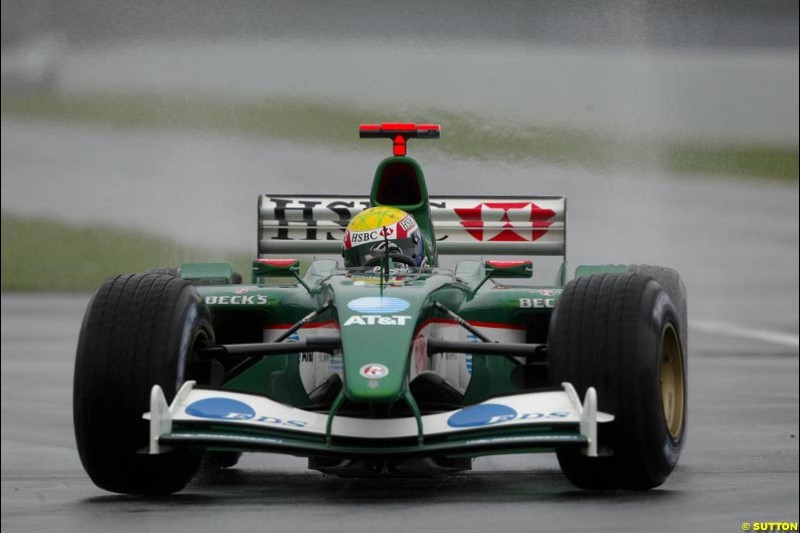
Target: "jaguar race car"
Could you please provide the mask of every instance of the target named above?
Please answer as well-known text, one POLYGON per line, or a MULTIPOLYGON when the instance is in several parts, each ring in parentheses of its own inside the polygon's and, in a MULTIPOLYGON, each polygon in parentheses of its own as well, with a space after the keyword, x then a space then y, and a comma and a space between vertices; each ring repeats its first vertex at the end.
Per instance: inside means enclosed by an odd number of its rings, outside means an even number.
POLYGON ((489 197, 429 196, 421 165, 406 155, 407 140, 439 138, 438 124, 387 123, 360 126, 361 138, 390 138, 394 154, 378 164, 369 196, 261 195, 258 201, 258 251, 248 284, 226 263, 195 263, 110 278, 93 296, 81 326, 74 377, 74 426, 81 462, 96 485, 113 493, 164 494, 182 490, 201 466, 232 467, 243 452, 283 453, 306 458, 311 469, 339 476, 424 476, 469 470, 475 457, 497 454, 555 452, 566 477, 581 489, 648 489, 662 484, 676 465, 686 438, 687 313, 685 287, 674 269, 638 265, 580 265, 570 277, 566 263, 566 198, 549 196, 489 197), (533 259, 559 262, 556 279, 535 283, 533 259))

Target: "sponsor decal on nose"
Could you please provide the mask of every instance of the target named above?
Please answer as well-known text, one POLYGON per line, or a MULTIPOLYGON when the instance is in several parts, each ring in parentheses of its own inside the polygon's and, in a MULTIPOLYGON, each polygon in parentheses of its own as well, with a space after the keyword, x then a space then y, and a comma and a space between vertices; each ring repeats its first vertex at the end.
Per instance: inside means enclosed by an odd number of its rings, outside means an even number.
POLYGON ((405 310, 410 307, 410 303, 402 298, 390 297, 364 297, 351 300, 347 305, 350 310, 366 314, 386 314, 397 313, 405 310))
POLYGON ((384 326, 405 326, 406 324, 412 317, 408 315, 393 315, 389 316, 373 315, 353 315, 344 322, 343 326, 351 326, 355 325, 362 326, 371 326, 375 325, 384 326))
POLYGON ((389 369, 384 365, 376 363, 372 363, 363 366, 360 370, 360 374, 364 377, 373 380, 380 379, 386 377, 389 373, 389 369))

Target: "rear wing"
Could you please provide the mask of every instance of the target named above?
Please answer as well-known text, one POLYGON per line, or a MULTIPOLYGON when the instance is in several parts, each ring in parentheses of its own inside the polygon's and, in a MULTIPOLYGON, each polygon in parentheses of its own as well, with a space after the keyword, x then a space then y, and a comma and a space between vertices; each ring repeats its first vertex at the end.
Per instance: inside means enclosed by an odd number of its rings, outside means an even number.
MULTIPOLYGON (((435 236, 436 247, 439 254, 485 255, 566 255, 566 198, 561 196, 515 197, 431 196, 429 201, 435 236)), ((344 231, 351 218, 371 206, 369 197, 326 195, 261 195, 258 202, 258 252, 260 257, 276 254, 339 254, 344 231)))

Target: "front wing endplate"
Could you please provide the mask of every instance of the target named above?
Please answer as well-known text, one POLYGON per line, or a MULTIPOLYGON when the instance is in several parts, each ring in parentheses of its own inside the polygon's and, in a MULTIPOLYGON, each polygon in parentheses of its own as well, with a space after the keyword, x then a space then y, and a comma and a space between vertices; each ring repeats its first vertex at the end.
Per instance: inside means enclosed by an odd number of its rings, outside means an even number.
POLYGON ((150 421, 150 454, 159 454, 174 446, 203 446, 241 451, 267 451, 303 456, 325 456, 385 459, 433 456, 475 456, 528 451, 549 451, 563 447, 579 447, 586 455, 597 456, 597 424, 613 421, 613 415, 597 411, 597 397, 594 388, 589 388, 582 404, 572 384, 562 383, 562 390, 529 393, 495 398, 458 410, 416 417, 377 419, 336 416, 327 428, 328 414, 295 408, 261 396, 219 390, 195 388, 195 382, 186 382, 169 406, 160 387, 154 386, 151 395, 151 410, 142 416, 150 421), (422 439, 419 438, 419 420, 422 424, 422 439))

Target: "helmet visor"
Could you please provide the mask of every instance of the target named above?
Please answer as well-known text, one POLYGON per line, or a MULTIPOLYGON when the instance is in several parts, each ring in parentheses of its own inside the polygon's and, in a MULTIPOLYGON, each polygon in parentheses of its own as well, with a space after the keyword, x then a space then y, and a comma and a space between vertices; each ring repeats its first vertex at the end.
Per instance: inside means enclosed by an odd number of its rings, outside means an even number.
POLYGON ((351 248, 343 253, 346 266, 350 267, 363 266, 379 266, 383 260, 387 256, 395 261, 399 261, 412 266, 419 266, 422 262, 420 241, 418 233, 414 233, 409 238, 382 241, 362 244, 351 248))

